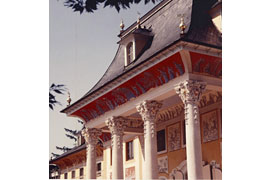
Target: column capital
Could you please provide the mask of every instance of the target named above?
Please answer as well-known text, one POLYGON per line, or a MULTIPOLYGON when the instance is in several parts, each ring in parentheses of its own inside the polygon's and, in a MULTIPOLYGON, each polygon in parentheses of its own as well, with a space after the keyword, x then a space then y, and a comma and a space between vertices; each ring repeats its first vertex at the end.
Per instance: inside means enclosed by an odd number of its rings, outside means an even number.
POLYGON ((159 111, 162 106, 162 103, 154 100, 145 100, 136 107, 137 109, 137 110, 142 117, 143 121, 150 120, 156 121, 155 120, 159 111))
POLYGON ((109 128, 112 135, 116 134, 118 135, 122 135, 124 131, 124 130, 127 126, 127 119, 121 116, 115 116, 108 118, 105 122, 108 127, 109 128))
POLYGON ((95 146, 97 144, 98 140, 98 138, 102 133, 101 129, 91 128, 86 128, 82 130, 82 136, 84 137, 87 144, 90 144, 95 146))
POLYGON ((175 90, 176 92, 180 97, 184 104, 189 103, 199 103, 201 96, 206 87, 206 82, 204 82, 193 80, 187 80, 185 81, 180 83, 176 85, 175 86, 175 90))

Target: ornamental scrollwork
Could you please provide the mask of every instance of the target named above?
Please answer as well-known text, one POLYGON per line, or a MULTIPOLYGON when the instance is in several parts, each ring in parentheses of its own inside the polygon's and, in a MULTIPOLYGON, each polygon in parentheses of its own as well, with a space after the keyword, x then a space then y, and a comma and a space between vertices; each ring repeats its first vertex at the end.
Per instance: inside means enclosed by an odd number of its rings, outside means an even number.
POLYGON ((143 120, 144 121, 151 120, 155 120, 161 107, 162 107, 162 103, 154 100, 148 101, 150 100, 145 100, 136 107, 143 120))
POLYGON ((127 119, 121 116, 116 116, 118 117, 113 116, 113 117, 108 118, 105 122, 108 127, 109 128, 112 135, 112 140, 111 138, 112 144, 112 146, 114 146, 116 142, 118 144, 116 144, 118 148, 121 148, 122 141, 122 137, 124 133, 124 130, 127 126, 127 119), (116 138, 115 136, 116 134, 116 138))
POLYGON ((82 130, 82 135, 85 139, 88 153, 90 151, 92 152, 90 153, 95 153, 95 149, 98 141, 98 138, 102 133, 101 129, 91 128, 86 128, 82 130))
POLYGON ((182 82, 175 87, 176 92, 180 97, 184 104, 185 103, 194 103, 198 104, 202 94, 206 87, 206 83, 204 82, 192 80, 187 80, 183 82, 182 82))
POLYGON ((136 107, 144 122, 144 136, 145 134, 146 136, 147 130, 150 131, 151 135, 151 137, 155 137, 156 121, 160 108, 162 107, 162 103, 154 100, 149 101, 147 100, 144 101, 136 107), (150 129, 147 129, 146 127, 146 123, 148 120, 150 128, 150 129))

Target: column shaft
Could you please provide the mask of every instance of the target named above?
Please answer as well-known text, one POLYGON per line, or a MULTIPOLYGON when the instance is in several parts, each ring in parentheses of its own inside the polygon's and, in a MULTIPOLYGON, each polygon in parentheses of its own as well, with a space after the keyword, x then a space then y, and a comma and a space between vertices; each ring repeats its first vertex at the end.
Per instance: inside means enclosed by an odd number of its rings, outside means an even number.
POLYGON ((106 124, 110 130, 112 137, 112 179, 124 179, 123 168, 123 133, 124 129, 126 126, 126 119, 123 117, 120 116, 116 117, 112 117, 106 120, 106 124))
POLYGON ((185 113, 186 135, 186 148, 187 162, 188 180, 194 180, 203 179, 202 166, 202 152, 201 145, 200 124, 198 104, 202 93, 206 87, 206 83, 190 80, 186 80, 188 81, 183 82, 176 86, 175 90, 182 100, 184 104, 185 108, 185 113))
POLYGON ((141 104, 137 106, 137 109, 140 114, 141 115, 144 122, 144 149, 145 153, 144 156, 145 160, 144 164, 143 177, 146 179, 158 179, 158 168, 157 163, 158 165, 157 158, 157 147, 156 126, 156 118, 160 108, 161 108, 162 104, 159 102, 152 100, 154 101, 149 101, 145 100, 141 104))
POLYGON ((123 140, 122 139, 122 135, 120 135, 114 134, 112 138, 113 139, 112 154, 112 179, 124 179, 123 170, 123 148, 122 144, 123 140))
POLYGON ((145 176, 146 179, 158 179, 158 168, 157 163, 158 165, 157 158, 157 140, 155 128, 155 122, 145 121, 145 137, 144 135, 145 141, 145 170, 144 172, 146 173, 145 176), (150 132, 153 130, 155 132, 150 132))
POLYGON ((87 152, 86 167, 86 179, 96 179, 96 149, 95 145, 91 144, 90 144, 88 145, 87 146, 87 150, 86 154, 87 152))
POLYGON ((86 151, 87 158, 86 159, 86 179, 96 179, 96 147, 98 139, 98 138, 102 133, 100 129, 91 128, 86 128, 82 131, 82 135, 84 136, 86 143, 87 148, 86 151))
POLYGON ((187 160, 188 178, 192 180, 203 179, 202 168, 202 158, 201 141, 199 117, 195 121, 194 116, 194 109, 198 108, 194 106, 198 105, 187 104, 186 124, 186 150, 187 160))

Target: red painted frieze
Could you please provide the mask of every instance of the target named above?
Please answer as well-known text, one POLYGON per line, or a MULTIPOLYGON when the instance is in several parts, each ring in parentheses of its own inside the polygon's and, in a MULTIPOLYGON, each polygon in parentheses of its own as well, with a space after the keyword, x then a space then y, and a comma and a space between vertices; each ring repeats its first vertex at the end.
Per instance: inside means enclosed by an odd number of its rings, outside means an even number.
POLYGON ((190 52, 191 59, 192 63, 192 72, 195 73, 199 73, 216 77, 221 77, 222 75, 222 59, 219 57, 217 57, 206 55, 193 52, 190 52))
POLYGON ((119 105, 123 104, 133 98, 135 98, 145 93, 151 89, 162 85, 168 82, 176 77, 184 74, 185 72, 183 63, 181 58, 180 53, 176 53, 165 60, 148 69, 119 86, 114 89, 96 100, 92 102, 80 109, 76 111, 71 115, 82 117, 86 122, 101 115, 108 111, 115 109, 119 105))

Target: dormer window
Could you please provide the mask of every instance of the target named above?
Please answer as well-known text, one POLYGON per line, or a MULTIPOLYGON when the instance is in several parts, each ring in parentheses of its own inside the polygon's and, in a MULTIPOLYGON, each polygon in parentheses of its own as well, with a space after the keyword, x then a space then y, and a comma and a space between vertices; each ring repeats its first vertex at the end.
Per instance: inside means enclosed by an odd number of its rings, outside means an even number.
POLYGON ((125 66, 128 66, 142 55, 151 45, 153 38, 154 35, 151 33, 151 29, 147 29, 146 27, 142 28, 140 24, 140 21, 137 21, 137 25, 133 30, 129 31, 127 31, 123 30, 123 28, 124 26, 122 22, 120 26, 121 28, 122 30, 121 30, 119 35, 118 35, 121 39, 118 43, 123 46, 124 51, 121 52, 125 54, 125 66))
POLYGON ((126 65, 127 65, 133 61, 134 59, 134 55, 133 50, 134 52, 133 47, 133 42, 131 42, 127 45, 126 50, 127 52, 126 55, 127 53, 126 57, 127 59, 126 62, 127 60, 126 65))

